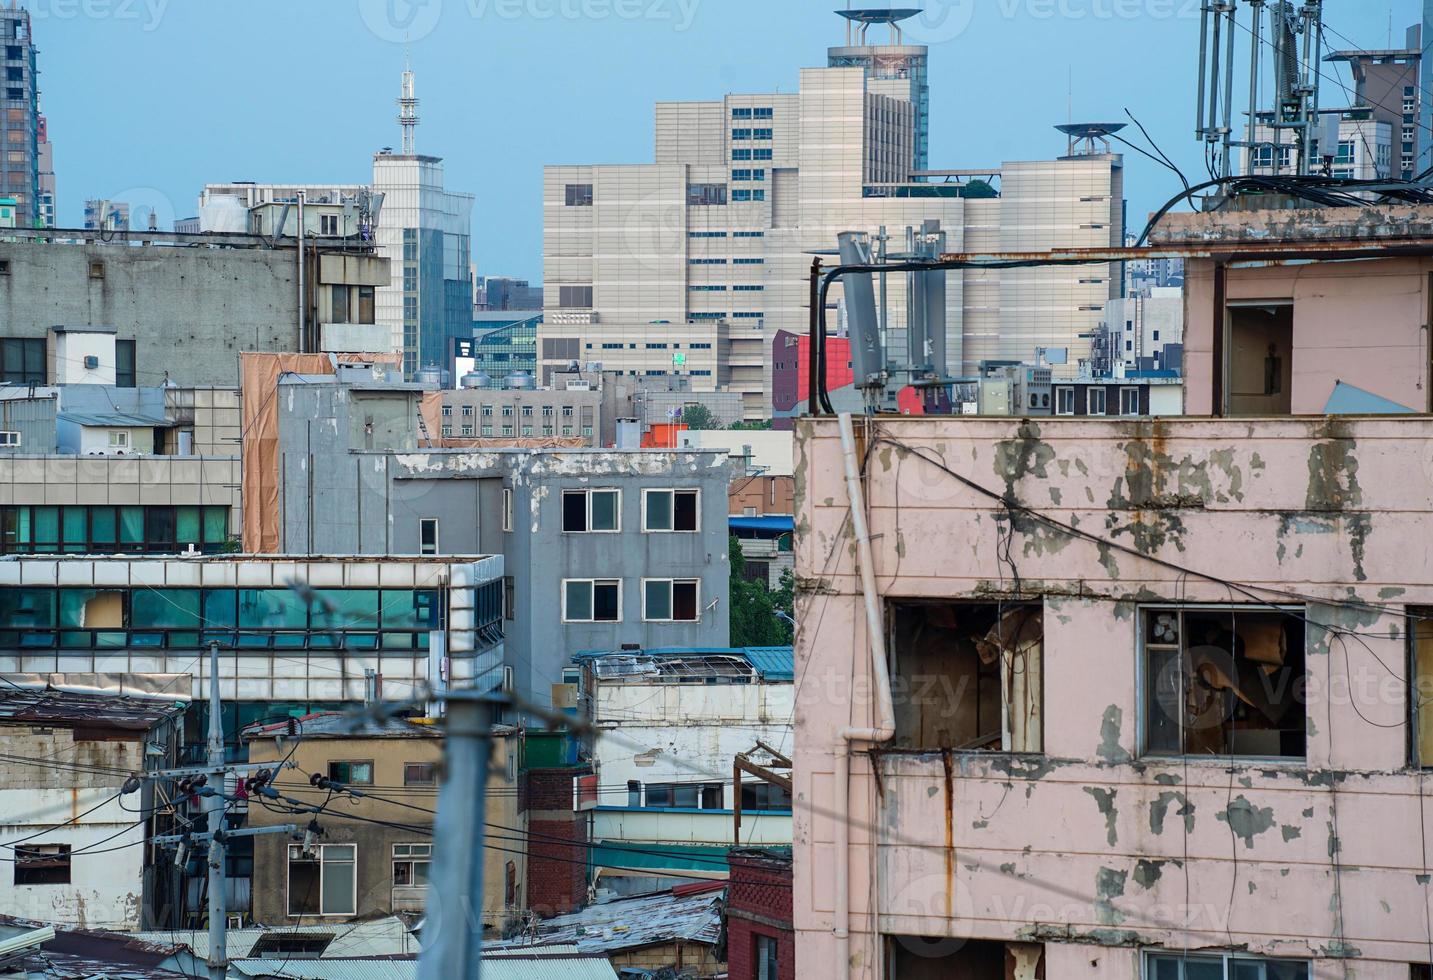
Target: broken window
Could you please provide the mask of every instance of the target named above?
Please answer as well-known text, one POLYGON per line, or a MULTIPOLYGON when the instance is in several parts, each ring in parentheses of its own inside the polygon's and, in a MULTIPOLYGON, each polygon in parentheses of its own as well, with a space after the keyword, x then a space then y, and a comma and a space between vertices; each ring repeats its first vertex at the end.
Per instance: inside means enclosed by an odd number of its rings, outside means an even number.
POLYGON ((699 530, 699 490, 648 490, 643 493, 643 532, 693 532, 699 530))
POLYGON ((334 940, 334 936, 330 934, 310 934, 276 930, 261 935, 251 949, 249 955, 256 958, 263 956, 288 959, 318 959, 334 940))
POLYGON ((14 847, 14 882, 15 886, 26 885, 67 884, 71 883, 71 846, 67 844, 30 844, 14 847))
POLYGON ((775 784, 763 782, 742 782, 741 789, 742 809, 756 811, 789 811, 792 807, 791 794, 783 787, 775 784))
POLYGON ((1227 606, 1221 607, 1143 608, 1142 612, 1146 701, 1144 729, 1146 752, 1156 755, 1226 755, 1303 758, 1306 742, 1304 622, 1302 609, 1227 606))
POLYGON ((643 619, 649 622, 697 622, 700 617, 699 588, 701 582, 694 580, 643 579, 643 619))
POLYGON ((887 936, 888 976, 895 980, 1046 980, 1043 944, 931 937, 887 936))
POLYGON ((1289 303, 1231 305, 1228 310, 1228 340, 1223 368, 1226 387, 1227 415, 1288 415, 1291 411, 1293 319, 1293 306, 1289 303))
POLYGON ((1230 954, 1193 954, 1180 952, 1146 955, 1145 980, 1309 980, 1309 964, 1304 961, 1273 959, 1230 954))
POLYGON ((600 532, 620 532, 620 491, 611 489, 566 491, 562 492, 562 531, 569 533, 600 532))
POLYGON ((1412 764, 1419 767, 1433 767, 1433 608, 1422 607, 1408 609, 1408 634, 1411 646, 1412 681, 1409 700, 1412 717, 1413 737, 1411 741, 1412 764))
POLYGON ((328 778, 345 785, 372 785, 374 781, 372 761, 329 761, 328 766, 328 778))
POLYGON ((891 652, 896 702, 896 746, 902 748, 1040 752, 1043 744, 1043 609, 1039 602, 987 603, 910 602, 893 604, 891 652))

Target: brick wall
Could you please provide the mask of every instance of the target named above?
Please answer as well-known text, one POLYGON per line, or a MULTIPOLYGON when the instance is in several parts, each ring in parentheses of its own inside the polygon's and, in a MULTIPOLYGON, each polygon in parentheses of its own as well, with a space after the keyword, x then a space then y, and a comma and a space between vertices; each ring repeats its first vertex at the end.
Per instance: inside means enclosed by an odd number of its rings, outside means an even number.
POLYGON ((582 772, 571 768, 528 770, 523 776, 521 798, 528 815, 527 899, 529 908, 542 918, 577 911, 585 904, 588 880, 588 821, 586 813, 573 812, 573 779, 582 772))
POLYGON ((756 980, 758 975, 757 948, 758 936, 775 939, 778 946, 778 976, 782 978, 795 977, 795 945, 792 924, 792 873, 790 856, 772 853, 734 850, 727 855, 731 870, 727 893, 728 971, 729 980, 756 980))

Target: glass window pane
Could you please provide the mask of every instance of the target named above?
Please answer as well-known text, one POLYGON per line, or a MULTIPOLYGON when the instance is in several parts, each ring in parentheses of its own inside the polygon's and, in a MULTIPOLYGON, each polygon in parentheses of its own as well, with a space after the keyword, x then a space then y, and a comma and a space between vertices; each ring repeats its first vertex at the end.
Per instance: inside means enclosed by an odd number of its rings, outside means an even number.
POLYGON ((83 545, 87 543, 87 518, 86 507, 63 507, 62 522, 63 541, 67 544, 78 544, 83 545))
POLYGON ((174 509, 169 507, 149 507, 145 509, 145 543, 152 548, 156 547, 173 549, 176 539, 176 522, 174 509))
POLYGON ((666 581, 649 581, 644 583, 645 605, 645 615, 648 620, 667 620, 672 618, 671 599, 671 583, 666 581))
POLYGON ((33 540, 37 543, 56 543, 59 538, 59 512, 57 507, 34 507, 33 512, 33 540))
POLYGON ((56 591, 51 589, 0 589, 0 627, 20 629, 39 627, 53 627, 55 623, 56 591))
POLYGON ((670 530, 672 526, 672 493, 663 491, 653 491, 646 494, 646 525, 649 530, 670 530))
POLYGON ((229 508, 221 506, 210 506, 204 508, 203 517, 203 539, 205 543, 218 544, 226 543, 228 536, 229 508))
POLYGON ((230 589, 212 589, 203 591, 203 616, 206 625, 217 627, 233 627, 237 625, 236 607, 237 599, 237 591, 230 589))
POLYGON ((81 589, 64 589, 59 592, 59 626, 83 629, 121 629, 125 626, 123 612, 123 594, 118 591, 104 591, 81 589))
POLYGON ((347 629, 373 629, 378 626, 379 604, 379 592, 375 590, 326 589, 314 591, 315 599, 313 614, 314 628, 347 629))
POLYGON ((112 544, 116 541, 117 525, 117 517, 115 507, 101 507, 91 508, 91 532, 92 540, 97 544, 112 544))
POLYGON ((615 622, 620 620, 619 595, 619 585, 615 582, 596 583, 593 588, 593 618, 598 621, 615 622))
POLYGON ((585 581, 570 581, 565 584, 566 593, 565 618, 574 621, 584 621, 592 619, 592 583, 585 581))
POLYGON ((327 914, 351 914, 355 913, 354 877, 355 851, 354 845, 327 845, 322 848, 322 913, 327 914))
POLYGON ((16 539, 17 543, 29 545, 33 541, 32 507, 19 507, 17 514, 16 539))
POLYGON ((423 630, 439 628, 439 604, 437 590, 385 590, 382 594, 382 628, 387 629, 416 629, 423 630))
POLYGON ((592 491, 591 496, 591 504, 592 512, 591 531, 614 531, 618 529, 618 491, 592 491))
POLYGON ((161 627, 189 629, 198 628, 201 624, 200 610, 201 594, 198 589, 135 589, 131 596, 131 625, 136 628, 161 627))
POLYGON ((143 545, 145 538, 144 508, 137 506, 120 507, 119 520, 120 542, 126 544, 143 545))
POLYGON ((247 628, 290 629, 308 629, 308 612, 307 603, 297 592, 287 589, 270 589, 266 590, 239 590, 239 626, 247 628))
POLYGON ((175 508, 175 539, 180 544, 197 544, 201 541, 200 518, 200 509, 196 506, 183 506, 175 508))

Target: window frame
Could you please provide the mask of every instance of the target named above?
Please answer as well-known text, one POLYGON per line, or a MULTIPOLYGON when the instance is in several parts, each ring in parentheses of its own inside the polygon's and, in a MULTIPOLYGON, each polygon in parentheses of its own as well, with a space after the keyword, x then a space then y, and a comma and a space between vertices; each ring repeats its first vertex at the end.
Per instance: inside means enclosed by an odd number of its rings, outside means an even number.
POLYGON ((429 787, 438 785, 438 768, 436 762, 403 762, 403 786, 410 786, 429 787), (410 778, 409 769, 425 768, 429 771, 430 778, 426 779, 410 778))
POLYGON ((622 623, 623 619, 624 599, 624 581, 620 578, 563 578, 561 582, 561 623, 568 624, 622 623), (615 619, 596 619, 595 614, 595 589, 599 585, 615 584, 617 589, 617 615, 615 619), (589 587, 589 604, 592 616, 584 619, 574 619, 569 616, 568 603, 568 590, 569 584, 586 583, 589 587))
POLYGON ((505 532, 512 532, 514 527, 513 498, 513 492, 512 488, 503 488, 502 497, 502 530, 505 532))
POLYGON ((1136 386, 1121 386, 1119 390, 1120 400, 1119 413, 1120 417, 1136 417, 1140 415, 1140 388, 1136 386), (1134 403, 1133 411, 1126 411, 1125 398, 1132 395, 1134 403))
POLYGON ((1093 417, 1103 417, 1107 416, 1108 401, 1106 388, 1101 385, 1091 385, 1086 387, 1086 415, 1093 417), (1100 411, 1095 411, 1093 404, 1096 393, 1099 395, 1100 411))
POLYGON ((374 761, 370 759, 336 759, 327 761, 327 770, 328 778, 341 783, 346 786, 370 786, 375 785, 374 761), (364 765, 368 766, 369 777, 368 781, 346 780, 341 780, 333 774, 336 765, 345 765, 350 767, 350 776, 352 771, 351 767, 364 765))
POLYGON ((701 578, 672 578, 654 577, 641 579, 641 607, 642 621, 648 623, 699 624, 702 619, 703 606, 702 600, 701 578), (663 583, 668 586, 668 604, 671 615, 664 618, 653 618, 648 614, 647 601, 647 590, 649 585, 663 583), (675 587, 679 585, 693 585, 695 589, 694 606, 694 619, 675 618, 675 587))
POLYGON ((570 488, 562 490, 559 497, 562 534, 620 534, 622 530, 622 489, 617 487, 594 487, 590 488, 570 488), (614 508, 615 526, 611 528, 593 529, 593 495, 598 493, 608 493, 615 494, 615 504, 614 508), (580 530, 569 530, 566 526, 566 500, 568 495, 585 495, 585 527, 580 530))
POLYGON ((1075 386, 1064 385, 1055 387, 1055 415, 1061 417, 1075 416, 1075 386), (1063 409, 1061 404, 1068 395, 1068 410, 1063 409))
POLYGON ((439 519, 435 517, 425 517, 419 519, 419 556, 436 556, 440 554, 440 526, 439 519), (431 544, 428 540, 428 533, 431 529, 431 544))
POLYGON ((18 430, 0 430, 0 447, 11 448, 18 448, 22 446, 22 433, 18 430))
MULTIPOLYGON (((1168 612, 1214 612, 1240 614, 1259 613, 1272 613, 1307 617, 1307 607, 1295 604, 1221 603, 1152 603, 1137 605, 1135 611, 1136 644, 1135 649, 1136 717, 1136 761, 1174 761, 1215 763, 1227 768, 1231 764, 1255 764, 1267 767, 1282 765, 1297 768, 1307 767, 1309 763, 1308 742, 1308 706, 1305 704, 1305 753, 1301 756, 1276 756, 1223 753, 1215 755, 1200 755, 1187 752, 1165 753, 1151 751, 1149 744, 1149 706, 1152 695, 1149 685, 1153 683, 1149 663, 1146 617, 1149 613, 1168 612)), ((1184 650, 1184 630, 1181 622, 1179 649, 1184 650)), ((1182 728, 1180 750, 1185 748, 1182 728)), ((1308 667, 1305 663, 1305 679, 1307 683, 1308 667)))
POLYGON ((683 534, 700 533, 702 529, 701 512, 701 488, 691 488, 671 487, 673 488, 643 488, 642 493, 641 533, 652 534, 683 534), (648 522, 648 499, 654 494, 669 494, 671 498, 672 527, 668 528, 651 527, 648 522), (680 529, 676 527, 676 500, 678 494, 693 494, 695 498, 694 512, 695 516, 695 526, 689 529, 680 529))
POLYGON ((287 853, 285 881, 285 917, 293 919, 320 917, 324 918, 351 917, 358 915, 357 861, 357 842, 315 844, 312 849, 317 852, 315 860, 319 873, 318 888, 318 912, 293 912, 292 869, 296 849, 302 857, 303 847, 298 844, 290 844, 287 853), (352 911, 342 912, 324 912, 324 880, 328 864, 324 859, 325 852, 330 849, 347 849, 353 856, 349 863, 351 883, 352 911))
MULTIPOLYGON (((1212 965, 1211 961, 1218 961, 1223 975, 1223 980, 1232 980, 1231 964, 1237 962, 1276 963, 1301 965, 1305 968, 1304 977, 1308 980, 1313 977, 1312 960, 1293 957, 1276 957, 1218 951, 1213 952, 1183 953, 1166 949, 1146 949, 1141 954, 1140 977, 1144 980, 1150 980, 1153 976, 1152 962, 1161 957, 1184 960, 1191 959, 1212 965)), ((1181 968, 1181 973, 1187 972, 1181 968)))

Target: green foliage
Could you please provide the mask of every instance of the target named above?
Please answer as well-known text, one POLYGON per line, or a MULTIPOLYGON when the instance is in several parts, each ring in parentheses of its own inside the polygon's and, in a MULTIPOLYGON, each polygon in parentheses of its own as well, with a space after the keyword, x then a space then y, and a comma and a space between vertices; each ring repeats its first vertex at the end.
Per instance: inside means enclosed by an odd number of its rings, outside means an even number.
POLYGON ((991 184, 984 180, 978 179, 972 179, 963 186, 962 197, 970 199, 982 199, 995 198, 1000 195, 991 184))
POLYGON ((698 404, 685 407, 682 412, 681 421, 690 431, 718 430, 722 428, 715 416, 706 406, 698 404))
POLYGON ((731 535, 729 547, 731 569, 730 588, 730 643, 733 647, 790 645, 793 641, 793 631, 789 622, 777 616, 778 611, 792 616, 794 604, 794 579, 789 572, 783 574, 780 585, 774 590, 767 588, 763 582, 747 580, 745 576, 746 563, 737 537, 731 535))
POLYGON ((741 421, 728 426, 728 429, 734 431, 767 431, 771 430, 773 425, 772 420, 768 419, 761 420, 741 421))

